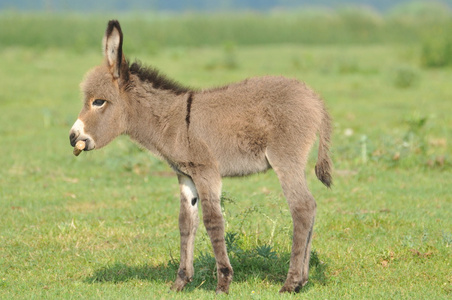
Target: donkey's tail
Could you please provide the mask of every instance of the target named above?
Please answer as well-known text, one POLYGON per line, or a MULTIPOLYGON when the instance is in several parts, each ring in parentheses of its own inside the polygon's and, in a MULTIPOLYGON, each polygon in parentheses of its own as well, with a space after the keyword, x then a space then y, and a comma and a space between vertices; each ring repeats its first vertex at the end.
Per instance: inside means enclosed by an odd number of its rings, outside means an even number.
POLYGON ((330 188, 332 184, 332 162, 329 156, 329 148, 331 137, 332 126, 330 116, 324 108, 322 121, 319 132, 319 141, 318 158, 317 162, 315 166, 315 172, 318 179, 326 186, 330 188))

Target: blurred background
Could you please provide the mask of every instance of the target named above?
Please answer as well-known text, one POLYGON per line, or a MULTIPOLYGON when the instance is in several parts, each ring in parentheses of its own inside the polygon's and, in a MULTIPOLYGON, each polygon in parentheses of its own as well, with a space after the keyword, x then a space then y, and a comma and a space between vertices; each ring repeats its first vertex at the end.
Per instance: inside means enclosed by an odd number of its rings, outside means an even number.
MULTIPOLYGON (((119 19, 124 35, 124 53, 131 62, 138 57, 143 63, 156 67, 169 77, 194 88, 207 88, 262 75, 282 75, 304 81, 323 98, 334 121, 332 156, 335 165, 333 189, 327 190, 314 178, 315 146, 306 172, 310 188, 318 203, 314 241, 312 274, 306 296, 315 299, 333 298, 384 299, 449 299, 452 292, 450 265, 452 238, 452 202, 450 190, 452 159, 451 81, 452 77, 452 0, 424 1, 388 0, 337 1, 255 0, 131 0, 127 1, 55 0, 0 0, 0 299, 121 298, 147 299, 150 291, 164 300, 177 268, 178 239, 177 218, 179 205, 177 180, 168 166, 124 137, 119 137, 105 148, 73 157, 68 134, 82 106, 79 85, 88 70, 102 62, 101 42, 109 19, 119 19)), ((269 300, 275 295, 286 275, 291 239, 290 215, 275 174, 270 172, 239 179, 224 179, 223 200, 227 232, 239 242, 232 247, 235 271, 234 294, 249 299, 251 290, 269 300)), ((180 299, 212 298, 215 282, 213 274, 215 266, 205 230, 200 225, 195 264, 198 271, 189 293, 176 296, 180 299)))
MULTIPOLYGON (((452 0, 427 1, 387 0, 380 1, 374 0, 336 1, 332 0, 313 1, 279 0, 248 0, 244 1, 234 0, 211 1, 203 0, 182 1, 174 0, 166 1, 162 0, 104 1, 66 1, 44 0, 40 1, 22 0, 17 1, 3 0, 0 3, 1 28, 0 35, 2 46, 17 45, 40 47, 67 47, 83 49, 97 45, 98 32, 93 29, 104 24, 106 18, 115 16, 130 24, 131 28, 128 39, 133 39, 128 45, 135 48, 179 45, 192 46, 212 45, 230 42, 242 45, 284 43, 322 44, 329 43, 416 43, 421 42, 430 43, 429 39, 439 40, 449 35, 451 28, 451 10, 452 0), (76 36, 68 36, 67 31, 73 29, 76 36)), ((423 61, 427 64, 444 64, 439 57, 423 57, 434 61, 423 61)), ((425 47, 442 47, 436 41, 425 47)))
MULTIPOLYGON (((42 125, 46 130, 39 133, 61 138, 61 151, 67 147, 66 132, 75 120, 80 107, 78 85, 86 71, 102 61, 101 42, 108 19, 120 19, 124 34, 124 51, 129 60, 139 59, 158 68, 179 82, 198 88, 216 86, 258 75, 284 75, 305 81, 323 96, 335 120, 336 133, 335 152, 338 168, 348 168, 370 162, 391 166, 424 166, 444 168, 449 164, 450 119, 446 113, 451 96, 450 77, 452 62, 452 0, 424 1, 389 0, 319 1, 274 0, 170 1, 156 0, 108 1, 0 0, 0 52, 2 59, 0 70, 0 107, 4 113, 0 130, 6 143, 18 144, 14 138, 31 126, 42 125)), ((147 155, 142 161, 129 163, 148 165, 147 155)), ((54 145, 42 144, 45 149, 54 145)))
POLYGON ((38 1, 28 0, 0 0, 2 10, 3 9, 34 10, 57 11, 70 11, 75 10, 79 11, 92 12, 93 10, 102 11, 119 11, 142 10, 165 11, 182 12, 191 10, 194 11, 201 11, 248 10, 265 11, 279 9, 294 9, 314 6, 335 8, 346 5, 356 5, 372 7, 380 11, 385 11, 391 9, 395 6, 412 2, 422 2, 426 3, 439 2, 451 4, 450 0, 435 1, 427 0, 421 1, 399 0, 297 0, 221 0, 217 1, 199 0, 132 0, 128 1, 120 0, 111 1, 103 0, 94 2, 87 0, 74 1, 64 0, 42 0, 38 1))

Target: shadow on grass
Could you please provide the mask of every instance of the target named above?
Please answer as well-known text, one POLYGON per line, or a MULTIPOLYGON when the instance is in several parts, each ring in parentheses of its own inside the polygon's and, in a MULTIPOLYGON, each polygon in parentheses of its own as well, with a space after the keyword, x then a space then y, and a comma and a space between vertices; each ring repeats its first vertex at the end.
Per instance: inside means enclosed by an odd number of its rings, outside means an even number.
MULTIPOLYGON (((290 253, 282 253, 278 255, 274 252, 265 253, 259 253, 254 249, 230 254, 231 263, 234 269, 234 282, 257 281, 265 281, 280 285, 284 283, 289 265, 290 253)), ((93 284, 106 282, 117 283, 130 281, 135 279, 153 281, 164 283, 171 283, 175 279, 178 268, 178 262, 172 260, 166 264, 162 264, 155 266, 147 265, 133 266, 122 263, 117 263, 113 265, 107 266, 94 271, 93 275, 85 279, 85 282, 93 284)), ((209 290, 215 290, 216 286, 216 270, 214 258, 210 254, 202 253, 194 260, 195 274, 192 282, 185 287, 185 291, 192 291, 198 288, 209 290)), ((316 285, 327 285, 326 271, 328 267, 326 263, 322 262, 319 258, 317 252, 313 251, 311 253, 309 282, 301 291, 306 291, 316 285)))

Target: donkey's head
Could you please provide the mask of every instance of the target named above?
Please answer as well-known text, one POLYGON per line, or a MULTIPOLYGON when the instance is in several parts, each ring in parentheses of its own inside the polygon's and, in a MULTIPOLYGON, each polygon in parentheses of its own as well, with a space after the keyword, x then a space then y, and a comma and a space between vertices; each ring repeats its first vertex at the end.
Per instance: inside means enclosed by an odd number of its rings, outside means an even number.
POLYGON ((122 51, 123 35, 118 21, 109 21, 107 29, 103 41, 104 63, 89 71, 81 85, 82 90, 84 97, 84 105, 77 119, 70 132, 70 142, 73 147, 77 141, 82 140, 86 142, 85 151, 100 148, 106 145, 126 130, 126 121, 127 103, 125 89, 129 76, 129 68, 122 51))

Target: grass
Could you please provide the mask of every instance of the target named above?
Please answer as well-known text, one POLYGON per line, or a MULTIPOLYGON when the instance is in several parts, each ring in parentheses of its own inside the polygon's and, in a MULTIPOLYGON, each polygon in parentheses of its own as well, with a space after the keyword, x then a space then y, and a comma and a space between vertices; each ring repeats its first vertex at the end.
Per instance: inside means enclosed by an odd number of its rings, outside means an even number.
MULTIPOLYGON (((421 62, 422 46, 385 44, 367 45, 346 44, 322 46, 289 44, 261 45, 222 44, 201 47, 181 46, 158 47, 149 52, 126 47, 126 55, 155 65, 171 77, 195 87, 214 86, 256 75, 279 74, 304 80, 323 96, 334 119, 333 157, 335 168, 333 190, 327 190, 314 178, 314 152, 307 173, 310 187, 318 203, 310 284, 300 295, 284 295, 280 298, 348 299, 383 298, 448 299, 452 293, 451 253, 452 245, 451 157, 450 80, 452 70, 448 68, 424 68, 421 62)), ((213 299, 215 282, 211 248, 205 230, 201 224, 196 243, 195 260, 196 276, 184 293, 171 294, 167 292, 176 273, 179 249, 177 181, 167 166, 122 137, 104 149, 74 158, 68 140, 68 132, 81 107, 78 85, 86 71, 102 60, 99 50, 78 51, 55 47, 34 49, 23 45, 11 45, 1 49, 0 92, 0 257, 0 299, 78 298, 85 299, 100 298, 213 299)), ((224 209, 230 254, 236 276, 228 298, 274 298, 284 279, 291 247, 291 223, 288 209, 274 173, 270 171, 264 174, 224 181, 224 209)))

